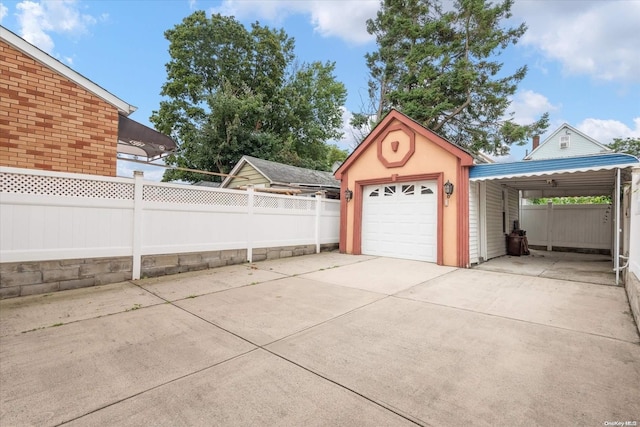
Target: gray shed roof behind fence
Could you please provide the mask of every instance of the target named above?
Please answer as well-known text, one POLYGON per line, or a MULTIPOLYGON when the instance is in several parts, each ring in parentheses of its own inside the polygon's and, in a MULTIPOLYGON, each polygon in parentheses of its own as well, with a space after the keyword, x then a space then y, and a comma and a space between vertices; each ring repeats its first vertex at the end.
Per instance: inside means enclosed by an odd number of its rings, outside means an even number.
POLYGON ((340 188, 340 181, 336 180, 331 172, 320 171, 293 166, 248 156, 243 156, 233 169, 230 175, 234 175, 242 166, 246 162, 252 166, 274 185, 304 186, 319 187, 340 188))

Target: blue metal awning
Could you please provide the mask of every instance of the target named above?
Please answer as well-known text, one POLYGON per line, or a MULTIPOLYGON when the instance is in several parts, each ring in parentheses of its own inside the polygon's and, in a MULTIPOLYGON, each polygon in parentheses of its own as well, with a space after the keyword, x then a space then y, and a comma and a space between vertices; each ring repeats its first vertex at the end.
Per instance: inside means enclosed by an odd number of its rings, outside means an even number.
POLYGON ((611 154, 602 154, 585 156, 525 161, 505 163, 498 163, 474 165, 470 169, 469 175, 470 181, 480 181, 496 179, 505 179, 580 172, 608 170, 638 165, 640 162, 636 157, 627 154, 613 153, 611 154))

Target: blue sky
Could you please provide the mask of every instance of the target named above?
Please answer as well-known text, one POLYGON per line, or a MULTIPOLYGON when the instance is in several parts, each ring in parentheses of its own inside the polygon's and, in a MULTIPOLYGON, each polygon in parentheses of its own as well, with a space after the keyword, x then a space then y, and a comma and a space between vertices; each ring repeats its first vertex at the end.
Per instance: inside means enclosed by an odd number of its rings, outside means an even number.
MULTIPOLYGON (((337 78, 347 86, 348 94, 344 116, 347 122, 351 111, 359 111, 366 93, 367 71, 364 55, 377 47, 365 30, 366 19, 374 16, 379 6, 379 0, 234 0, 214 1, 192 0, 142 1, 52 0, 10 1, 0 0, 0 23, 71 67, 115 95, 139 109, 130 117, 146 125, 161 99, 159 92, 166 79, 165 66, 169 59, 164 31, 172 28, 195 10, 233 15, 245 24, 257 21, 284 30, 296 39, 296 53, 302 61, 335 61, 337 78)), ((549 111, 551 123, 548 134, 565 121, 604 144, 616 137, 640 137, 640 0, 590 1, 516 0, 511 19, 514 25, 524 22, 530 28, 517 45, 509 48, 502 56, 506 70, 515 70, 519 65, 528 64, 529 72, 512 101, 511 109, 517 122, 526 123, 549 111)), ((131 177, 131 170, 138 167, 130 163, 119 162, 119 174, 131 177)), ((337 144, 345 148, 353 146, 350 129, 345 124, 345 138, 337 144)), ((513 147, 510 158, 518 160, 524 156, 526 147, 513 147)), ((144 173, 149 178, 158 180, 163 170, 155 169, 144 173)))

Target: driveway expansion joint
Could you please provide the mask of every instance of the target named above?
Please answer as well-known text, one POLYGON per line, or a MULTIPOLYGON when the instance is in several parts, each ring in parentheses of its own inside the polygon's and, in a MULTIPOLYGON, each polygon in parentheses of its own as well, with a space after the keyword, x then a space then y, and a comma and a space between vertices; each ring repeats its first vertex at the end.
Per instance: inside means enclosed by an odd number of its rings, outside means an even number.
POLYGON ((546 324, 538 322, 490 313, 459 307, 428 301, 403 296, 391 295, 392 298, 395 298, 424 304, 431 305, 478 314, 481 315, 529 324, 544 327, 577 333, 611 340, 640 346, 640 339, 636 341, 629 341, 618 338, 581 330, 573 329, 555 325, 546 324))
MULTIPOLYGON (((300 333, 338 319, 368 306, 390 297, 390 295, 385 295, 381 298, 355 308, 323 321, 297 331, 293 333, 263 345, 258 344, 213 322, 198 315, 182 307, 176 305, 172 302, 154 294, 173 306, 197 318, 254 346, 255 348, 242 354, 242 355, 258 349, 262 350, 278 358, 294 365, 312 374, 368 401, 373 404, 382 408, 414 424, 422 426, 430 426, 423 421, 406 414, 390 406, 380 402, 359 392, 324 375, 270 350, 265 347, 300 333)), ((185 375, 170 382, 196 374, 211 367, 207 367, 185 375)), ((143 392, 124 398, 105 407, 124 401, 143 393, 143 392)), ((233 360, 240 355, 211 366, 216 366, 229 360, 233 360)), ((145 291, 152 293, 151 291, 145 289, 145 291)), ((146 391, 157 388, 153 387, 146 391)), ((82 416, 90 414, 88 413, 82 416)))

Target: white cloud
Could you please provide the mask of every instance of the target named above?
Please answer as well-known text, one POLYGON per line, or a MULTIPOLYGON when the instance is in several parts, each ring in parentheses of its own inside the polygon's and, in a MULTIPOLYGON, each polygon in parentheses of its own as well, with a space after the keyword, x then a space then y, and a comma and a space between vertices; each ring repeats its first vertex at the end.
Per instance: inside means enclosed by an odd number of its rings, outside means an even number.
POLYGON ((316 32, 325 37, 336 37, 355 44, 364 44, 374 39, 366 32, 366 20, 374 17, 380 5, 379 0, 310 0, 306 1, 284 0, 265 1, 261 0, 224 0, 220 7, 211 10, 215 13, 220 13, 224 15, 232 15, 239 18, 260 19, 280 23, 286 18, 293 15, 307 15, 316 32))
POLYGON ((342 113, 342 120, 343 122, 341 130, 343 133, 342 139, 338 141, 329 141, 340 148, 352 153, 372 129, 368 129, 361 131, 351 126, 350 122, 353 117, 353 113, 343 106, 341 107, 342 113))
POLYGON ((530 90, 521 90, 514 95, 511 99, 511 105, 509 111, 514 112, 514 122, 522 125, 529 124, 539 119, 542 114, 546 112, 550 112, 558 109, 560 107, 554 105, 543 95, 530 90))
POLYGON ((515 2, 513 9, 514 21, 525 22, 529 29, 520 41, 541 51, 547 59, 561 62, 564 73, 571 75, 588 75, 594 78, 608 81, 618 79, 630 81, 638 81, 640 76, 637 72, 640 67, 640 56, 637 51, 640 44, 640 32, 637 27, 640 20, 640 1, 597 1, 573 0, 571 1, 546 1, 543 8, 537 1, 515 2))
POLYGON ((62 33, 76 36, 86 33, 89 27, 98 21, 91 15, 80 13, 79 7, 76 0, 43 0, 39 2, 26 0, 16 4, 18 22, 20 26, 20 34, 24 39, 45 51, 51 53, 54 47, 54 42, 49 33, 62 33))
POLYGON ((160 182, 166 169, 161 167, 138 164, 124 160, 118 159, 117 164, 117 176, 127 178, 132 178, 134 171, 143 171, 144 175, 144 180, 151 181, 160 182))
POLYGON ((353 115, 346 107, 341 107, 342 113, 342 125, 341 132, 343 133, 343 137, 339 140, 335 141, 329 141, 329 144, 334 144, 340 148, 352 152, 358 144, 355 131, 350 124, 350 121, 353 115))
POLYGON ((631 137, 636 138, 640 137, 640 116, 633 119, 634 124, 632 129, 622 122, 615 120, 607 120, 591 118, 586 119, 576 126, 576 128, 601 143, 606 144, 612 143, 614 138, 623 138, 631 137))
POLYGON ((8 12, 8 8, 1 3, 0 4, 0 24, 4 18, 7 14, 8 12))

